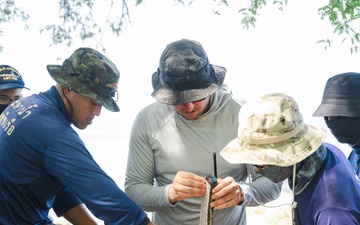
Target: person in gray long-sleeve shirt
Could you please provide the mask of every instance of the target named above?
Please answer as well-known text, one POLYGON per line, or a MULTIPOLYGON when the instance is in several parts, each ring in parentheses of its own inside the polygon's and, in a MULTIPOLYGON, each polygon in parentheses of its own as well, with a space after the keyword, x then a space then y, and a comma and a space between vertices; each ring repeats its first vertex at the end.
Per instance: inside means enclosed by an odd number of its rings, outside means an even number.
MULTIPOLYGON (((201 203, 206 191, 206 175, 214 174, 213 153, 218 154, 227 143, 237 137, 238 121, 238 114, 241 106, 223 86, 226 69, 209 63, 208 58, 201 44, 192 40, 183 39, 169 44, 162 53, 158 70, 152 76, 152 84, 154 89, 152 96, 158 101, 151 104, 140 111, 134 122, 131 133, 126 174, 125 189, 126 194, 142 207, 145 211, 152 212, 152 219, 155 225, 175 225, 179 224, 199 225, 201 203)), ((213 201, 210 206, 215 208, 213 216, 214 224, 246 225, 246 211, 244 206, 256 206, 258 201, 266 203, 275 199, 279 196, 281 189, 281 183, 276 184, 251 169, 254 192, 250 190, 246 180, 249 175, 245 164, 235 165, 228 163, 221 157, 217 157, 216 164, 217 185, 212 192, 213 201)))

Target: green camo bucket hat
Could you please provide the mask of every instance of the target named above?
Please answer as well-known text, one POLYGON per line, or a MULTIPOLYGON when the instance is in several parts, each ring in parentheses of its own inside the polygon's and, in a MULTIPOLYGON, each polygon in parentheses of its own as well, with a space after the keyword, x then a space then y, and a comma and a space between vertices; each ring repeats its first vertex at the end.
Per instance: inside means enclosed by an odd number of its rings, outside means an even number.
POLYGON ((293 165, 303 160, 309 156, 321 146, 326 136, 326 132, 324 129, 305 124, 301 115, 297 104, 293 98, 287 95, 279 93, 272 93, 261 97, 247 101, 240 110, 239 115, 239 120, 238 137, 229 143, 220 153, 225 160, 231 163, 244 163, 256 165, 275 165, 284 167, 293 165))
POLYGON ((203 47, 199 42, 187 39, 183 39, 171 43, 165 48, 160 58, 158 69, 152 76, 152 85, 154 90, 151 95, 155 99, 160 102, 171 105, 178 105, 202 99, 214 93, 218 88, 222 86, 225 76, 227 70, 223 67, 211 64, 203 47))
POLYGON ((47 65, 47 69, 51 76, 57 83, 74 91, 84 96, 92 99, 101 103, 104 107, 110 111, 117 112, 120 110, 113 97, 117 97, 117 87, 120 76, 120 74, 117 68, 113 62, 105 56, 96 50, 89 48, 79 48, 69 58, 64 61, 62 65, 47 65))

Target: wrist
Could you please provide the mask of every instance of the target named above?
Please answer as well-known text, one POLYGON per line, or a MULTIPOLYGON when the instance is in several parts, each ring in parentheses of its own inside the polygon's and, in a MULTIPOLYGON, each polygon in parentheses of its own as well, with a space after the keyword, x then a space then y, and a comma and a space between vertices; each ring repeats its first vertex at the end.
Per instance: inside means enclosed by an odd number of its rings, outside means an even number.
POLYGON ((239 184, 238 187, 238 192, 239 190, 238 197, 239 201, 237 205, 242 205, 242 204, 244 201, 244 194, 241 187, 240 186, 239 184))

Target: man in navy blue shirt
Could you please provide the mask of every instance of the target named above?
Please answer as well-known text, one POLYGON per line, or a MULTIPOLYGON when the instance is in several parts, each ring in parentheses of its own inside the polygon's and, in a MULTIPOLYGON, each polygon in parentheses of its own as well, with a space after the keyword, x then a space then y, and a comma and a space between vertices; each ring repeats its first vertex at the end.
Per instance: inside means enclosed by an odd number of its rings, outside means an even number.
POLYGON ((227 145, 220 153, 229 163, 247 163, 250 170, 254 170, 276 183, 288 179, 289 185, 292 189, 294 197, 292 205, 293 224, 300 225, 360 225, 360 186, 351 165, 344 154, 335 146, 325 143, 326 132, 324 129, 305 124, 297 104, 290 96, 279 93, 272 93, 246 102, 240 111, 238 137, 227 145))
POLYGON ((0 65, 0 115, 5 109, 5 108, 15 101, 23 97, 22 92, 23 88, 28 89, 25 85, 25 84, 20 73, 13 67, 8 65, 0 65))
MULTIPOLYGON (((0 65, 0 114, 11 104, 16 101, 23 97, 23 96, 22 92, 24 88, 30 90, 29 88, 25 87, 25 85, 24 81, 20 72, 13 67, 9 65, 0 65)), ((76 212, 79 213, 73 209, 66 214, 68 214, 76 212)), ((81 208, 79 204, 79 210, 85 212, 85 209, 81 208)))
POLYGON ((116 113, 119 109, 114 99, 117 93, 117 85, 120 74, 116 67, 106 56, 91 48, 79 48, 61 65, 48 65, 47 69, 57 84, 51 87, 48 91, 23 98, 6 108, 0 116, 0 200, 0 224, 48 224, 52 222, 47 219, 48 211, 52 207, 58 216, 63 216, 74 224, 95 224, 94 220, 90 217, 84 209, 84 204, 90 210, 93 215, 108 224, 141 225, 152 224, 144 211, 125 194, 94 160, 82 141, 71 125, 83 130, 91 124, 95 116, 99 116, 102 106, 116 113))

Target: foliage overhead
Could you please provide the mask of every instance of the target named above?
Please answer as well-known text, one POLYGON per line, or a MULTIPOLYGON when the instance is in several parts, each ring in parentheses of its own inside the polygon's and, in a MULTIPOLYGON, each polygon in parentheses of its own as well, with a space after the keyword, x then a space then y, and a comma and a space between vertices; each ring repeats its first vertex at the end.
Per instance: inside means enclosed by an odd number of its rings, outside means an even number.
MULTIPOLYGON (((126 0, 110 0, 107 17, 102 21, 95 21, 93 11, 96 0, 59 0, 59 23, 48 24, 40 30, 40 33, 50 33, 52 38, 52 44, 57 45, 64 44, 71 46, 74 40, 80 36, 82 41, 89 39, 96 39, 100 45, 105 28, 109 28, 115 36, 119 36, 125 29, 127 24, 131 24, 130 15, 126 0), (117 16, 113 17, 114 13, 117 16), (117 6, 121 3, 120 7, 117 6)), ((328 4, 323 6, 318 9, 319 16, 321 20, 327 19, 334 28, 333 32, 343 38, 341 42, 350 44, 350 49, 351 53, 357 53, 359 48, 360 38, 359 30, 360 26, 359 20, 360 16, 360 0, 329 0, 328 4)), ((25 23, 24 27, 28 28, 27 21, 30 16, 23 9, 18 7, 13 0, 0 0, 0 23, 10 23, 20 19, 25 23)), ((239 17, 244 29, 254 28, 256 23, 262 9, 267 6, 268 0, 249 0, 249 7, 238 9, 239 17)), ((283 11, 285 6, 288 4, 288 0, 273 0, 272 4, 278 8, 278 10, 283 11)), ((174 0, 175 4, 189 5, 198 0, 174 0)), ((327 39, 316 42, 324 45, 325 50, 331 47, 332 40, 327 39)), ((211 0, 219 5, 230 6, 227 0, 211 0)), ((145 0, 135 0, 135 5, 144 4, 145 0)), ((213 14, 222 15, 218 10, 213 10, 213 14)), ((0 36, 5 34, 0 29, 0 36)), ((0 51, 3 49, 0 44, 0 51)))

